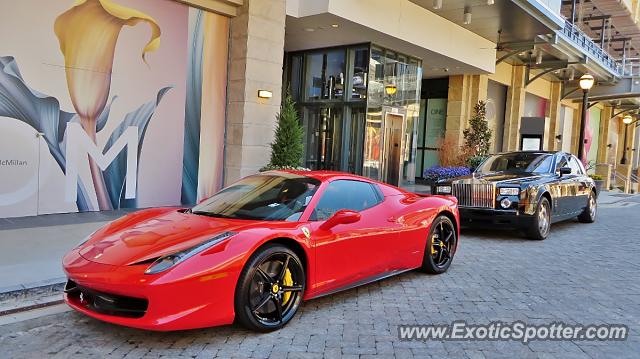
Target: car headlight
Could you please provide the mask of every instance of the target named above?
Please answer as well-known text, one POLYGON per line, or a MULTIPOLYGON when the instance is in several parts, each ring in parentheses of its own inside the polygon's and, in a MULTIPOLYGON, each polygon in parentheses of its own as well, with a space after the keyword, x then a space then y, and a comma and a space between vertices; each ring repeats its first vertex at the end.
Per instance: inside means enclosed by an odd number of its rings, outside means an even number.
POLYGON ((440 194, 451 194, 452 192, 452 187, 448 185, 444 186, 437 186, 436 189, 437 193, 440 194))
POLYGON ((499 190, 499 194, 501 195, 512 196, 518 196, 520 193, 520 188, 500 188, 499 190))
POLYGON ((187 249, 178 252, 163 256, 154 261, 149 268, 145 270, 145 274, 156 274, 169 269, 189 258, 211 247, 236 234, 235 232, 225 232, 187 249))

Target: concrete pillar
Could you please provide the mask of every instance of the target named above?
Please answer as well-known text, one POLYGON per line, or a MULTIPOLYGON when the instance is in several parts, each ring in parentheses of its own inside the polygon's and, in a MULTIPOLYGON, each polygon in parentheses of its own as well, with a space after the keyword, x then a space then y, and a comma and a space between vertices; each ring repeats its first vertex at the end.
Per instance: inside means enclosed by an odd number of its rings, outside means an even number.
POLYGON ((508 151, 516 150, 519 148, 520 132, 520 123, 524 112, 525 96, 525 79, 526 67, 522 65, 517 65, 512 67, 512 80, 507 92, 503 146, 503 150, 508 151))
POLYGON ((469 110, 470 94, 470 84, 472 76, 466 75, 455 75, 449 77, 449 84, 447 106, 446 128, 445 137, 452 141, 452 145, 459 146, 463 145, 463 131, 466 126, 470 114, 469 110))
POLYGON ((601 117, 599 132, 600 133, 599 138, 597 158, 596 163, 599 164, 603 164, 607 163, 607 160, 609 148, 607 147, 609 138, 609 130, 612 114, 613 116, 613 108, 610 106, 605 106, 602 112, 601 117))
POLYGON ((578 147, 579 139, 581 128, 582 104, 579 104, 578 108, 575 110, 573 123, 571 143, 571 151, 574 155, 578 156, 578 147))
POLYGON ((225 161, 225 185, 242 177, 255 173, 270 161, 270 146, 276 125, 276 117, 281 102, 285 20, 285 0, 245 0, 243 6, 238 9, 238 16, 231 20, 230 37, 229 76, 227 114, 225 161), (258 90, 272 91, 273 97, 269 99, 261 99, 257 98, 258 90))
POLYGON ((471 86, 470 91, 471 99, 469 103, 471 114, 475 105, 480 101, 487 101, 488 91, 488 75, 472 75, 471 78, 471 86))
POLYGON ((551 82, 551 90, 549 116, 549 121, 545 135, 546 143, 546 149, 551 151, 560 150, 561 144, 555 139, 556 135, 562 133, 562 128, 560 128, 561 118, 560 119, 562 104, 561 106, 562 88, 562 82, 551 82))
POLYGON ((449 85, 447 109, 446 128, 445 136, 453 141, 455 145, 460 146, 464 143, 463 131, 468 125, 469 120, 473 113, 474 107, 479 101, 487 101, 488 85, 488 75, 455 75, 449 77, 449 85))

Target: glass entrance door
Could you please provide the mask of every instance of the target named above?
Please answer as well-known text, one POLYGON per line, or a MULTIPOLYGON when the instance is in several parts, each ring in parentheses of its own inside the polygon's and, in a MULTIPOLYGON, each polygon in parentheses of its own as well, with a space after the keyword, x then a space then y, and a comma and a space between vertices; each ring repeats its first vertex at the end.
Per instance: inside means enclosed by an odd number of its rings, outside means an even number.
POLYGON ((338 110, 331 108, 308 108, 306 116, 304 118, 304 126, 306 133, 305 159, 306 167, 316 170, 339 170, 340 166, 341 144, 343 119, 342 116, 342 109, 338 110))
POLYGON ((383 145, 383 173, 382 180, 385 182, 396 186, 399 185, 402 174, 402 162, 404 115, 401 114, 385 113, 383 145))

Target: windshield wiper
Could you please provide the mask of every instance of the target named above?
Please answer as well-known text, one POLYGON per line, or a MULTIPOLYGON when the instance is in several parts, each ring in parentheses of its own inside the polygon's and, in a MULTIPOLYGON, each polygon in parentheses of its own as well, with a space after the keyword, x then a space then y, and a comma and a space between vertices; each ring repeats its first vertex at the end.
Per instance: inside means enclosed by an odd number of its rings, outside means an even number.
POLYGON ((195 211, 191 210, 189 213, 197 215, 201 215, 210 217, 219 218, 232 218, 228 216, 222 214, 204 211, 195 211))

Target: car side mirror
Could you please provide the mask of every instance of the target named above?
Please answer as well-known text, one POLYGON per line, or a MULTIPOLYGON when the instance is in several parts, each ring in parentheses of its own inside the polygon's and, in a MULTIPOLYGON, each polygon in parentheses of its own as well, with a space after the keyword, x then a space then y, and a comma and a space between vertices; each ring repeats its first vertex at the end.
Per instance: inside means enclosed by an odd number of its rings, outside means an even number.
POLYGON ((561 176, 566 175, 572 174, 571 173, 572 171, 570 167, 561 167, 559 170, 561 176))
POLYGON ((348 224, 357 222, 361 219, 361 215, 356 211, 343 209, 336 212, 321 225, 320 229, 324 230, 328 230, 338 225, 343 224, 348 224))

